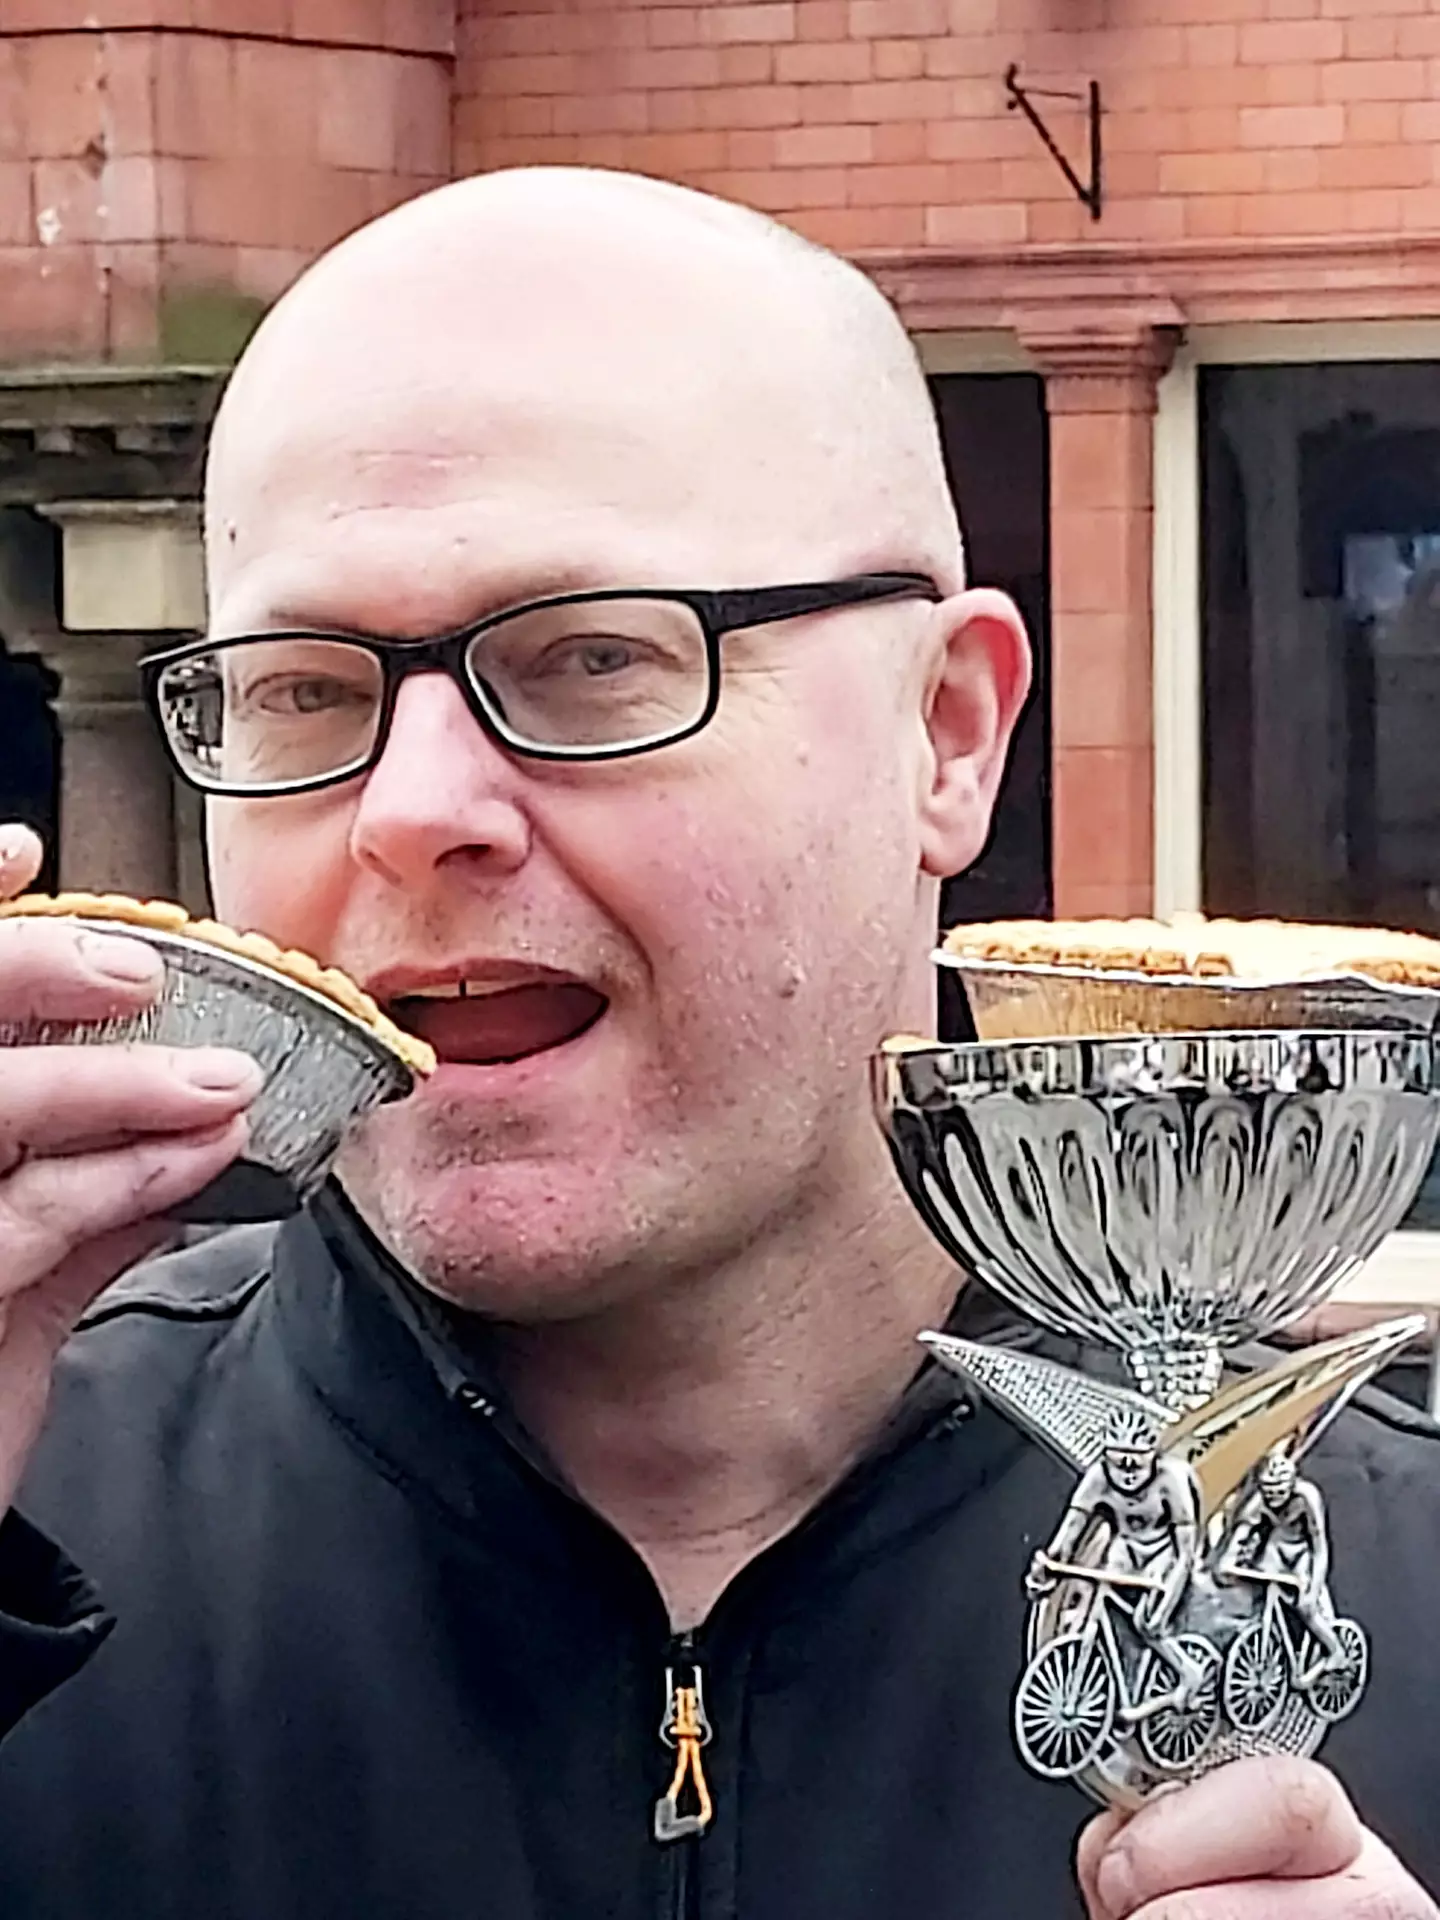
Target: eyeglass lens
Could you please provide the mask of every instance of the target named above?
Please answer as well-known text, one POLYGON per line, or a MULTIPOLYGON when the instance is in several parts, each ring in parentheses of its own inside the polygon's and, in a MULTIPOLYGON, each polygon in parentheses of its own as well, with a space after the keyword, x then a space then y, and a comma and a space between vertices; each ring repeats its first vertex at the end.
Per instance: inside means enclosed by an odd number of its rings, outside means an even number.
MULTIPOLYGON (((693 610, 672 600, 616 599, 531 608, 486 628, 469 642, 464 663, 471 684, 502 734, 518 746, 579 751, 651 744, 685 732, 703 716, 709 696, 709 659, 703 627, 693 610)), ((170 664, 159 675, 157 694, 164 727, 182 766, 204 784, 244 788, 320 779, 363 767, 373 752, 384 709, 384 674, 378 654, 348 641, 293 635, 230 641, 170 664)))

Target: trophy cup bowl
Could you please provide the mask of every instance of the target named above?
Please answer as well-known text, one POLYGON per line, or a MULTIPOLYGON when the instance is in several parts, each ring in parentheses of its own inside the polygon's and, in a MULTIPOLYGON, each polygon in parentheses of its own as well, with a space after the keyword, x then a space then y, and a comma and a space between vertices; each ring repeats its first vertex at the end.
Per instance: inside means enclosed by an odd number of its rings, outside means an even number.
POLYGON ((957 1263, 1032 1321, 1063 1336, 1125 1355, 1128 1387, 1020 1349, 923 1334, 934 1356, 1079 1476, 1064 1514, 1026 1573, 1027 1639, 1012 1712, 1015 1743, 1029 1770, 1123 1807, 1246 1753, 1310 1754, 1363 1697, 1370 1657, 1364 1629, 1332 1605, 1323 1496, 1299 1471, 1305 1452, 1357 1388, 1416 1333, 1413 1319, 1324 1343, 1221 1385, 1225 1350, 1269 1336, 1310 1311, 1401 1221, 1427 1171, 1440 1122, 1434 1042, 1417 1032, 1285 1029, 940 1045, 895 1040, 874 1061, 875 1107, 905 1187, 928 1226, 957 1263))
POLYGON ((1221 1349, 1272 1334, 1317 1307, 1401 1220, 1425 1175, 1440 1119, 1431 1094, 1435 1055, 1429 1037, 1392 1031, 1171 1033, 1156 1038, 889 1047, 874 1062, 875 1098, 892 1155, 912 1201, 955 1261, 1029 1318, 1060 1334, 1124 1351, 1142 1391, 1177 1409, 1207 1398, 1219 1382, 1221 1349))

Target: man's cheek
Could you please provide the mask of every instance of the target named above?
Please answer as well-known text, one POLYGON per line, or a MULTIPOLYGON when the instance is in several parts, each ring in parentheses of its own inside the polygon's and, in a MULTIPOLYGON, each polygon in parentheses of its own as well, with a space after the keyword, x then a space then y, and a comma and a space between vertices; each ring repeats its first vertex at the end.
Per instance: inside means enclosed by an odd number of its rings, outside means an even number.
POLYGON ((344 837, 333 823, 305 816, 283 801, 245 803, 213 801, 208 825, 211 877, 216 909, 222 918, 241 927, 259 929, 282 944, 307 950, 326 960, 335 960, 335 934, 344 900, 346 877, 344 837))
POLYGON ((775 1038, 778 1013, 802 988, 811 972, 807 924, 814 916, 797 886, 765 869, 758 851, 733 841, 713 855, 699 851, 680 865, 645 858, 636 863, 623 899, 612 894, 614 912, 643 955, 648 973, 649 1017, 660 1029, 666 1054, 709 1059, 713 1073, 728 1078, 726 1055, 775 1038))

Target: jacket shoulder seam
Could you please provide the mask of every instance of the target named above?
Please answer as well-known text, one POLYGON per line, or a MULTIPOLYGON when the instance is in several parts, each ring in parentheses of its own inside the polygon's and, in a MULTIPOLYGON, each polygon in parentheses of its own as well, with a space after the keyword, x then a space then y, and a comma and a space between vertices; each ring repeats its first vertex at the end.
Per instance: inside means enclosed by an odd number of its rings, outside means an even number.
POLYGON ((1366 1387, 1355 1396, 1354 1408, 1388 1430, 1433 1443, 1440 1439, 1440 1425, 1425 1411, 1382 1389, 1366 1387))
POLYGON ((84 1332, 130 1315, 137 1315, 174 1322, 199 1324, 216 1322, 236 1317, 271 1277, 266 1264, 223 1292, 209 1297, 190 1299, 166 1293, 136 1294, 108 1302, 103 1299, 87 1312, 77 1324, 77 1332, 84 1332))

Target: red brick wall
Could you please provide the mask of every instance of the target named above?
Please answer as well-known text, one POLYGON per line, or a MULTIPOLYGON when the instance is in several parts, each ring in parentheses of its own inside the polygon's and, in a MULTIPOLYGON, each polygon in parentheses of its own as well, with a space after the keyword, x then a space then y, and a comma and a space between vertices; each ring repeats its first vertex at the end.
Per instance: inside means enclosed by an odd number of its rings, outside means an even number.
MULTIPOLYGON (((1078 0, 654 0, 459 0, 457 163, 460 171, 554 160, 632 167, 667 175, 763 207, 840 248, 1005 245, 1097 238, 1136 242, 1254 236, 1440 231, 1440 17, 1431 0, 1146 0, 1145 6, 1078 0), (1094 228, 1028 126, 1005 106, 1003 75, 1013 61, 1025 83, 1072 89, 1096 78, 1103 90, 1108 205, 1094 228)), ((1045 100, 1041 106, 1077 162, 1086 149, 1077 110, 1045 100)))
POLYGON ((233 344, 234 333, 321 248, 368 217, 449 174, 453 30, 452 0, 4 0, 0 8, 0 358, 206 357, 233 344))

